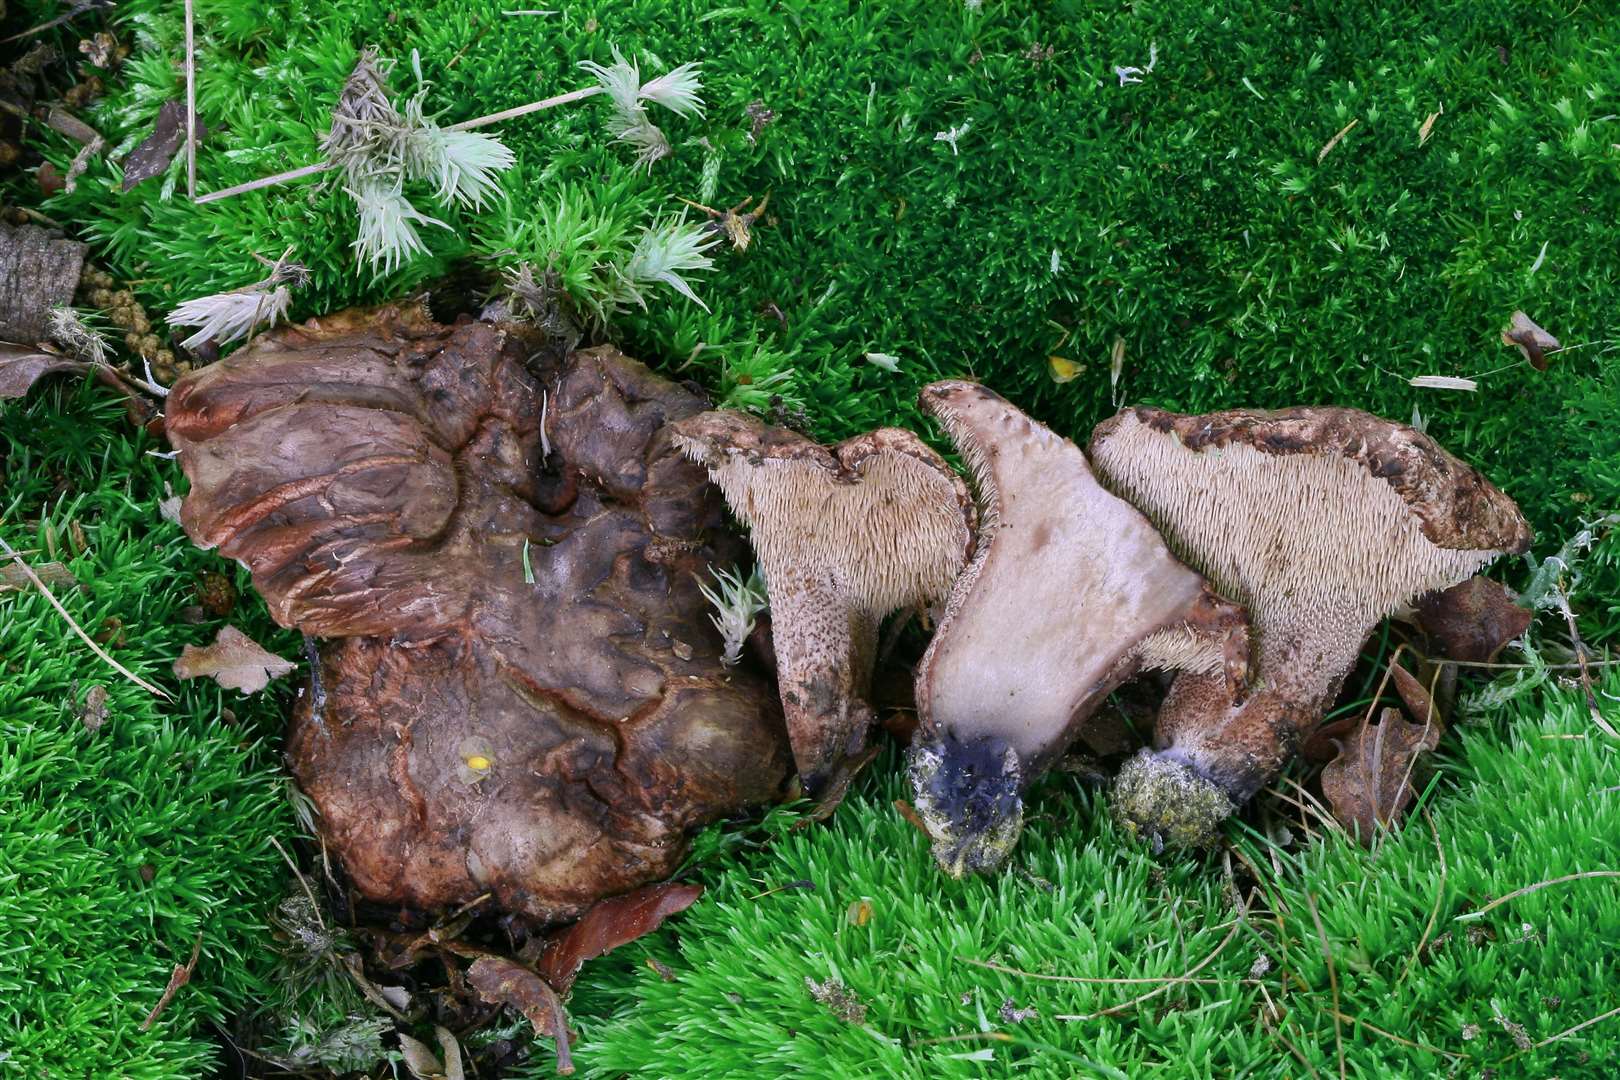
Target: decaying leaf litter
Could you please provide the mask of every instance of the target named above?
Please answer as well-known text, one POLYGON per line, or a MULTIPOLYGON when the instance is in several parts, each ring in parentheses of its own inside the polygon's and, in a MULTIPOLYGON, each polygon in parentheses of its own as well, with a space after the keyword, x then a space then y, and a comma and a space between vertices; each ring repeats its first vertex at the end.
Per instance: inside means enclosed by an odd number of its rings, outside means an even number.
MULTIPOLYGON (((1405 724, 1392 710, 1387 710, 1377 724, 1369 727, 1364 721, 1354 732, 1348 744, 1341 743, 1339 758, 1329 765, 1322 786, 1346 793, 1341 800, 1327 795, 1341 821, 1359 823, 1364 840, 1377 829, 1389 827, 1413 794, 1409 780, 1413 762, 1419 749, 1432 749, 1439 732, 1430 733, 1430 726, 1442 718, 1434 716, 1433 684, 1426 695, 1420 688, 1413 690, 1416 680, 1392 658, 1389 662, 1389 675, 1408 708, 1424 714, 1421 723, 1422 734, 1416 738, 1392 737, 1389 744, 1394 748, 1386 750, 1384 736, 1405 724), (1364 799, 1371 810, 1341 809, 1340 802, 1353 804, 1356 799, 1364 799), (1333 772, 1335 765, 1345 765, 1341 771, 1333 772), (1346 745, 1354 747, 1354 751, 1347 751, 1346 745), (1414 709, 1413 701, 1421 703, 1414 709), (1368 738, 1373 740, 1369 750, 1368 738)), ((259 324, 274 324, 287 307, 280 284, 274 272, 261 286, 268 284, 271 291, 268 306, 254 291, 260 286, 249 286, 246 291, 253 295, 253 308, 245 319, 239 318, 233 323, 212 324, 200 319, 205 331, 212 326, 217 332, 207 335, 219 344, 229 343, 233 338, 249 336, 259 324)), ((410 1036, 402 1036, 402 1045, 414 1048, 406 1051, 406 1064, 416 1075, 451 1075, 460 1068, 460 1050, 453 1034, 441 1027, 435 1027, 434 1032, 439 1048, 437 1052, 420 1041, 404 1042, 410 1036)), ((533 994, 512 987, 527 984, 536 986, 535 994, 543 995, 548 984, 512 961, 493 957, 480 957, 473 966, 484 965, 483 972, 497 967, 504 975, 501 979, 472 979, 475 984, 482 982, 509 987, 495 994, 507 1003, 532 1001, 533 994)), ((394 257, 388 253, 396 248, 403 254, 409 254, 413 246, 408 238, 393 238, 383 229, 384 239, 375 243, 365 242, 367 196, 382 202, 387 194, 379 195, 369 188, 360 195, 355 196, 361 212, 362 238, 356 245, 358 255, 375 261, 394 257)), ((107 366, 102 358, 85 356, 76 367, 52 367, 48 353, 32 354, 26 360, 35 366, 29 368, 19 358, 19 396, 40 376, 58 371, 104 370, 107 366)), ((1537 367, 1544 367, 1543 352, 1556 349, 1558 343, 1532 324, 1527 329, 1519 328, 1517 316, 1514 324, 1519 333, 1511 342, 1525 351, 1526 358, 1537 367)), ((657 151, 659 144, 650 133, 627 126, 619 135, 638 149, 647 164, 661 156, 661 151, 647 157, 650 150, 657 151)), ((475 747, 462 753, 462 779, 467 781, 466 770, 477 774, 487 771, 488 755, 481 752, 482 747, 475 747)), ((660 260, 650 256, 645 261, 655 268, 648 276, 648 280, 661 281, 677 291, 692 297, 691 291, 677 274, 670 279, 672 271, 655 269, 660 260)), ((245 690, 257 685, 262 688, 262 679, 277 667, 272 663, 258 665, 262 672, 232 682, 230 674, 220 678, 221 684, 245 690)), ((693 247, 691 255, 676 255, 676 262, 686 261, 683 269, 697 269, 703 248, 693 247)), ((1436 680, 1444 671, 1456 671, 1440 658, 1426 659, 1426 666, 1434 671, 1436 680)), ((1121 340, 1116 342, 1112 381, 1117 385, 1123 348, 1121 340)), ((741 243, 729 228, 725 231, 739 250, 746 246, 747 230, 744 224, 741 243)), ((554 1011, 548 1029, 554 1036, 562 1027, 559 1011, 554 1011)), ((162 396, 160 387, 150 378, 151 372, 148 367, 144 388, 162 396)), ((1585 663, 1584 651, 1577 638, 1573 647, 1579 663, 1585 663)), ((614 93, 610 76, 603 76, 603 86, 597 92, 614 93)), ((559 1064, 566 1064, 566 1040, 559 1040, 559 1064)), ((397 216, 409 227, 412 211, 398 209, 397 216)), ((680 647, 688 643, 678 642, 670 649, 678 659, 691 659, 681 656, 680 647)), ((833 982, 819 984, 819 992, 835 996, 831 989, 833 982)), ((165 1001, 185 982, 177 977, 177 981, 164 996, 165 1001)), ((1499 642, 1487 651, 1487 664, 1501 646, 1499 642)), ((386 219, 394 212, 383 213, 373 210, 373 218, 386 219)), ((546 421, 541 419, 540 436, 546 437, 546 421)), ((1499 1017, 1498 1021, 1506 1030, 1511 1022, 1499 1017)), ((485 777, 474 775, 470 782, 481 783, 485 777)), ((514 1005, 527 1014, 531 1006, 514 1005)), ((543 1023, 532 1016, 538 1031, 543 1023)), ((716 620, 718 625, 725 613, 723 608, 716 620)), ((474 186, 490 182, 484 179, 475 181, 474 186)), ((415 219, 422 223, 433 223, 419 216, 415 219)), ((1519 626, 1515 634, 1524 632, 1526 626, 1519 626)), ((818 992, 818 984, 812 984, 812 992, 818 992)), ((228 663, 227 669, 236 667, 236 663, 228 663)), ((58 341, 60 345, 71 348, 70 344, 58 341)), ((195 339, 187 344, 203 344, 195 339)), ((128 378, 138 382, 138 378, 132 374, 128 378)), ((524 584, 534 584, 526 576, 524 584)), ((182 464, 188 463, 182 452, 182 464)), ((781 630, 774 628, 779 639, 781 630)), ((177 964, 176 973, 183 969, 177 964)), ((1516 620, 1508 618, 1509 625, 1516 620)))

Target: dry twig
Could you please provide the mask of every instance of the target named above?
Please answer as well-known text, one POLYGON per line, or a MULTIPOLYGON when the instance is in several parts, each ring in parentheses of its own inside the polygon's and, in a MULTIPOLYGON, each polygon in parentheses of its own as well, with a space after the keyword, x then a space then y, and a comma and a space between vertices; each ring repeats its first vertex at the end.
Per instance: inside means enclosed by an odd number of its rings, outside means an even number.
POLYGON ((1496 899, 1476 910, 1456 917, 1453 921, 1476 921, 1495 908, 1509 901, 1550 886, 1577 880, 1591 878, 1620 878, 1620 871, 1596 870, 1575 873, 1541 881, 1514 891, 1496 899))
POLYGON ((1330 946, 1312 893, 1308 889, 1305 893, 1306 904, 1316 929, 1328 971, 1333 1005, 1332 1013, 1334 1020, 1335 1038, 1340 1078, 1344 1080, 1346 1073, 1346 1062, 1343 1045, 1340 995, 1335 964, 1330 946))

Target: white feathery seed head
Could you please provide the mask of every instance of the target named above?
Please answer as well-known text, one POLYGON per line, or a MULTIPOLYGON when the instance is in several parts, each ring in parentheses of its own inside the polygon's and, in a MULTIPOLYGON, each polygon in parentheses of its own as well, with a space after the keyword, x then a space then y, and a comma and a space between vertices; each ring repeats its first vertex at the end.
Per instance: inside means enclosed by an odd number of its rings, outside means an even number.
POLYGON ((647 307, 641 289, 656 283, 665 285, 708 311, 707 306, 698 298, 682 275, 687 272, 711 269, 713 262, 705 252, 720 242, 720 237, 699 225, 687 223, 684 219, 675 219, 654 224, 641 236, 629 260, 619 271, 630 299, 642 307, 647 307))
POLYGON ((65 305, 57 305, 50 309, 48 315, 48 333, 51 339, 85 361, 95 364, 106 364, 109 351, 105 336, 98 330, 90 326, 76 309, 65 305))
POLYGON ((397 178, 391 182, 373 177, 361 180, 354 186, 345 189, 354 200, 359 213, 359 233, 352 245, 359 260, 369 262, 375 274, 385 274, 397 269, 405 260, 426 250, 415 227, 419 224, 430 224, 450 228, 445 222, 420 213, 403 195, 397 178))
POLYGON ((266 289, 262 284, 244 289, 210 295, 183 302, 166 319, 171 326, 194 326, 200 329, 180 343, 187 348, 195 348, 210 339, 221 345, 248 337, 261 321, 272 327, 286 315, 291 303, 291 290, 283 284, 266 289))

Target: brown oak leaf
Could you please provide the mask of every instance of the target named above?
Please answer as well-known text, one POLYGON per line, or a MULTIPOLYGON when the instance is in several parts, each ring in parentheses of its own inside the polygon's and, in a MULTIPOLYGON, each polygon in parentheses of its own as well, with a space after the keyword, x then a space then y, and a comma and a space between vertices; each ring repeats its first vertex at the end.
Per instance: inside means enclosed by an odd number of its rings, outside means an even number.
POLYGON ((269 652, 235 627, 225 626, 220 629, 213 643, 205 647, 186 645, 173 667, 175 675, 183 680, 207 676, 212 677, 223 687, 251 694, 262 691, 270 681, 291 673, 297 665, 269 652))
POLYGON ((1475 576, 1451 588, 1428 594, 1416 602, 1418 628, 1437 643, 1446 658, 1466 662, 1492 662, 1505 645, 1523 634, 1532 621, 1532 612, 1518 605, 1516 595, 1506 587, 1487 577, 1475 576))
POLYGON ((1437 747, 1441 726, 1410 723, 1401 717, 1397 709, 1385 708, 1378 723, 1359 727, 1340 747, 1339 755, 1322 770, 1322 787, 1334 816, 1345 828, 1357 834, 1363 844, 1370 846, 1378 827, 1393 825, 1412 800, 1411 774, 1413 761, 1420 752, 1437 747))
MULTIPOLYGON (((124 163, 124 175, 122 190, 128 191, 143 181, 166 171, 183 142, 183 121, 185 110, 182 100, 175 99, 164 102, 161 106, 152 133, 130 152, 124 163)), ((194 127, 199 142, 207 131, 200 122, 194 127)))
POLYGON ((670 883, 644 886, 626 894, 598 901, 578 921, 549 939, 537 964, 540 975, 560 994, 567 994, 584 963, 654 931, 668 918, 690 907, 702 894, 702 886, 670 883))

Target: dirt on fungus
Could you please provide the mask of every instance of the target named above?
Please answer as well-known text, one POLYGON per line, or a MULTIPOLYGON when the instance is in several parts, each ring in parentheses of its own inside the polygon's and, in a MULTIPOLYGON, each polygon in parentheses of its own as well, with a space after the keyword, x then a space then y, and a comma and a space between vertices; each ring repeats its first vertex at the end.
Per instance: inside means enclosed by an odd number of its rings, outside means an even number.
POLYGON ((665 425, 703 410, 704 402, 611 348, 535 356, 519 331, 481 323, 441 326, 416 307, 347 312, 266 334, 226 360, 180 381, 169 398, 168 431, 191 483, 181 520, 194 541, 246 564, 277 622, 324 638, 318 684, 298 700, 287 749, 293 774, 318 807, 323 838, 366 898, 435 911, 492 892, 503 909, 545 922, 577 917, 595 901, 667 875, 679 865, 690 829, 780 795, 790 761, 775 693, 762 671, 726 667, 697 578, 747 557, 702 469, 675 451, 665 425))

